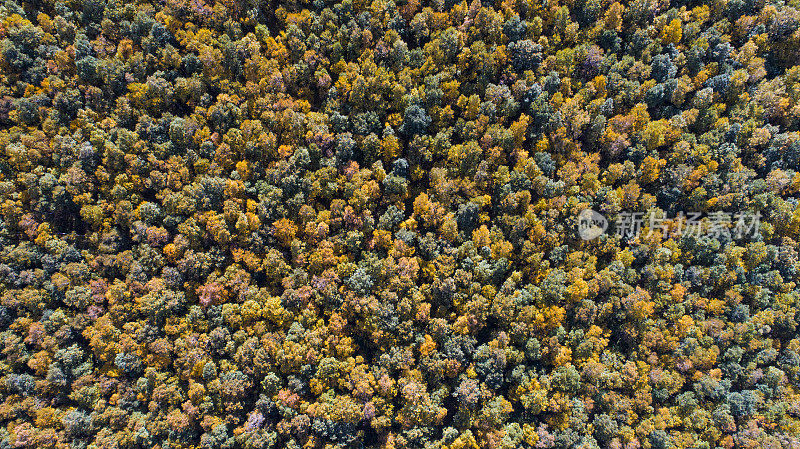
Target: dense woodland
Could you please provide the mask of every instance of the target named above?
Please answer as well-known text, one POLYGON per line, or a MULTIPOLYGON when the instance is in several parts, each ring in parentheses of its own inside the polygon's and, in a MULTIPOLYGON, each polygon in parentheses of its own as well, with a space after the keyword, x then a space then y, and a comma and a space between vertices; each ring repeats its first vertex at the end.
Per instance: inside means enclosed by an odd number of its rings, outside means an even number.
POLYGON ((595 448, 632 449, 797 448, 800 444, 800 258, 800 1, 724 0, 705 2, 646 0, 369 1, 6 0, 0 14, 0 448, 116 449, 409 448, 595 448), (610 232, 590 241, 578 237, 576 216, 590 207, 614 222, 622 213, 760 213, 757 234, 738 238, 728 231, 680 236, 660 229, 627 239, 610 232))

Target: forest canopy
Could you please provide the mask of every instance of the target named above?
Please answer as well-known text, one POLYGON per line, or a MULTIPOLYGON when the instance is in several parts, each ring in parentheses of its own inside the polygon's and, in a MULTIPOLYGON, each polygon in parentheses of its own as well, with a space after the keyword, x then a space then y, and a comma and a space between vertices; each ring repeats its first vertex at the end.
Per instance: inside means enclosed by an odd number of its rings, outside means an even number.
POLYGON ((635 449, 796 448, 800 443, 800 206, 800 1, 560 0, 537 1, 277 0, 5 0, 0 15, 0 449, 258 449, 281 448, 509 449, 592 448, 635 449), (609 225, 601 235, 587 239, 579 215, 609 225), (679 232, 684 214, 697 214, 696 232, 679 232), (615 232, 630 217, 642 218, 636 233, 615 232), (736 232, 744 215, 751 217, 746 234, 736 232))

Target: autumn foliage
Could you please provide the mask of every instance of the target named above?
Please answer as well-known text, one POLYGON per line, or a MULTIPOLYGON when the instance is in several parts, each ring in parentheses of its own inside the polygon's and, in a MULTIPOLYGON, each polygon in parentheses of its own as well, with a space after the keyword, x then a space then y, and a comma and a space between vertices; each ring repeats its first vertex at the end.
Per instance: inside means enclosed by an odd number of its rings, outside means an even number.
POLYGON ((800 445, 800 207, 800 4, 795 0, 648 1, 568 0, 228 1, 6 0, 0 11, 0 448, 62 449, 471 448, 793 448, 800 445), (576 216, 589 207, 614 222, 627 211, 673 217, 683 211, 717 214, 759 213, 761 225, 745 239, 723 232, 681 236, 648 227, 635 239, 609 233, 588 242, 578 237, 576 216))

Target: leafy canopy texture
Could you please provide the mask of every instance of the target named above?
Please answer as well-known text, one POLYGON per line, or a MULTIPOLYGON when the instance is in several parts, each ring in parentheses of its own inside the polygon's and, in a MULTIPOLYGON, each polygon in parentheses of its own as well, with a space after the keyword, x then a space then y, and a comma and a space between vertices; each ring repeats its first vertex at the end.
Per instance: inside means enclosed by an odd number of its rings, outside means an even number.
POLYGON ((796 448, 800 443, 800 256, 800 3, 796 0, 545 0, 343 0, 129 0, 7 0, 0 2, 0 448, 53 449, 303 449, 796 448), (578 215, 608 227, 584 239, 578 215), (700 215, 692 231, 679 216, 700 215))

